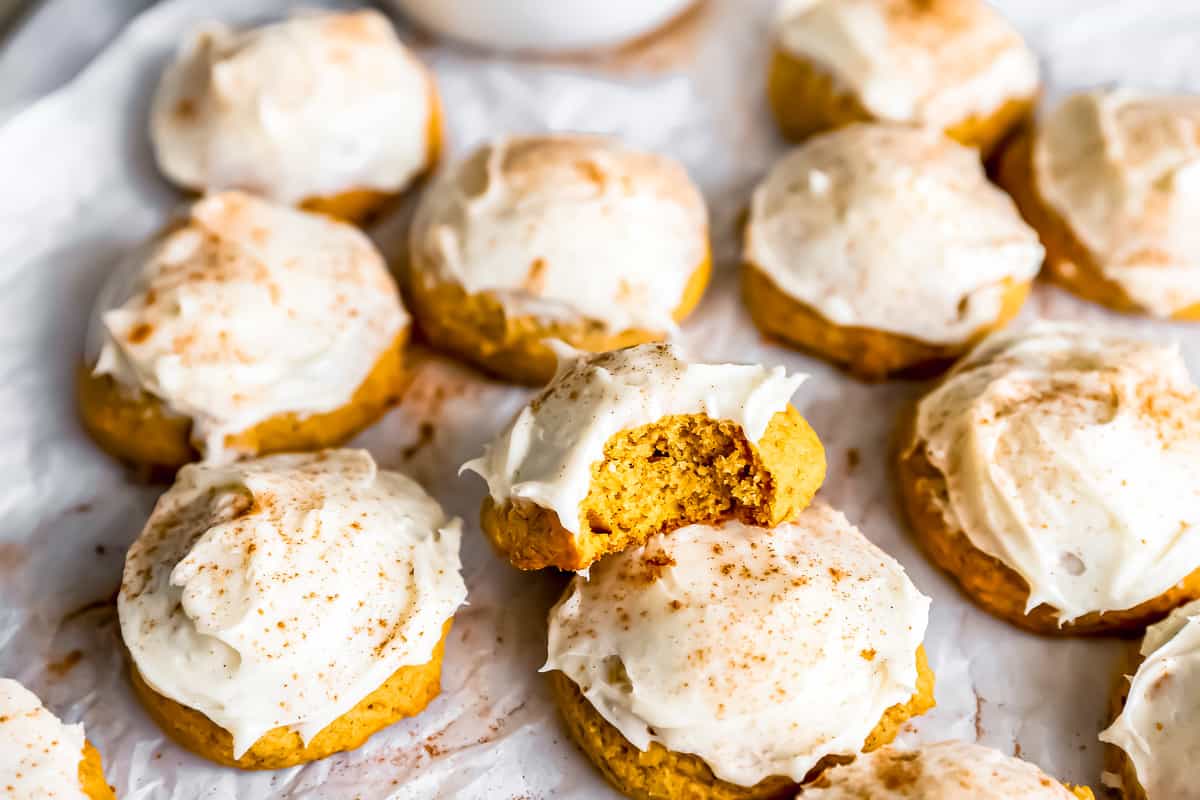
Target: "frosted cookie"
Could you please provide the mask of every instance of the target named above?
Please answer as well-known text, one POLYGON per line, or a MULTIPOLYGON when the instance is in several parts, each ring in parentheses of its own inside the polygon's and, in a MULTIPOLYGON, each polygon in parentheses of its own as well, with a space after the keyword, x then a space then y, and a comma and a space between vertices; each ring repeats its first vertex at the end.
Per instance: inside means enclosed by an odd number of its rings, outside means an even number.
POLYGON ((922 648, 930 600, 918 592, 898 563, 869 542, 841 513, 817 503, 794 520, 772 529, 731 522, 719 526, 693 525, 598 562, 588 578, 576 576, 550 614, 547 663, 554 694, 570 735, 617 789, 636 799, 742 800, 794 794, 795 785, 815 777, 823 768, 890 742, 905 721, 933 707, 933 679, 922 648))
POLYGON ((184 42, 159 82, 151 110, 151 137, 159 167, 171 181, 197 192, 237 189, 351 220, 362 218, 408 186, 436 163, 441 145, 440 109, 431 74, 399 40, 388 19, 374 10, 345 13, 300 12, 284 21, 239 31, 214 22, 199 27, 184 42))
POLYGON ((913 124, 942 130, 953 139, 988 152, 1031 111, 1039 90, 1038 62, 1017 32, 983 0, 782 0, 773 28, 773 52, 768 81, 768 101, 784 134, 795 139, 854 122, 875 120, 913 124))
POLYGON ((113 273, 99 296, 78 389, 82 420, 97 442, 112 454, 135 463, 174 468, 200 457, 217 461, 283 450, 315 449, 337 444, 375 420, 400 394, 404 378, 401 354, 410 323, 383 258, 363 234, 347 224, 233 192, 205 197, 113 273))
POLYGON ((920 400, 900 436, 898 479, 912 528, 934 562, 956 578, 968 595, 989 611, 1017 625, 1041 633, 1095 633, 1140 628, 1200 593, 1200 396, 1177 350, 1120 336, 1097 327, 1040 324, 1027 331, 990 337, 950 371, 942 383, 920 400))
POLYGON ((1195 800, 1200 797, 1200 785, 1196 780, 1195 766, 1200 756, 1200 668, 1200 601, 1193 601, 1175 610, 1164 620, 1148 628, 1140 648, 1138 661, 1128 681, 1121 681, 1113 703, 1118 713, 1112 725, 1099 736, 1109 745, 1107 763, 1112 771, 1105 778, 1122 792, 1125 800, 1195 800))
POLYGON ((558 338, 581 350, 600 352, 663 338, 697 305, 711 274, 706 211, 703 199, 681 166, 663 157, 630 149, 611 139, 580 134, 504 138, 485 146, 439 178, 423 197, 410 232, 409 300, 418 323, 430 341, 498 376, 541 386, 555 374, 555 356, 545 340, 558 338))
POLYGON ((837 363, 863 378, 880 379, 894 372, 942 367, 987 333, 1003 326, 1019 311, 1044 254, 1034 231, 1024 223, 1010 198, 988 182, 976 153, 933 131, 893 125, 863 124, 816 136, 780 161, 755 191, 745 235, 743 291, 751 316, 764 332, 837 363))
POLYGON ((713 523, 728 519, 769 526, 793 517, 809 503, 825 476, 825 453, 813 429, 788 402, 804 377, 787 375, 784 369, 728 364, 692 364, 681 360, 670 345, 650 344, 567 361, 558 375, 477 458, 462 467, 483 476, 490 490, 482 509, 482 529, 498 551, 519 569, 584 570, 602 556, 642 543, 648 536, 695 523, 713 523))
POLYGON ((86 739, 82 724, 65 724, 45 707, 37 697, 14 680, 0 678, 0 794, 7 800, 116 800, 113 791, 105 781, 100 754, 86 739))
POLYGON ((1200 320, 1200 230, 1194 222, 1200 214, 1200 96, 1173 96, 1144 94, 1118 88, 1081 93, 1067 99, 1033 129, 1017 138, 1003 154, 999 179, 1015 198, 1023 214, 1038 231, 1047 251, 1046 265, 1050 277, 1079 296, 1117 310, 1183 320, 1200 320))
POLYGON ((135 691, 151 717, 179 744, 219 764, 247 769, 280 769, 358 747, 374 733, 400 719, 417 714, 438 694, 443 647, 454 613, 467 597, 459 562, 460 522, 447 519, 440 506, 407 476, 380 470, 365 450, 331 450, 313 454, 276 455, 228 466, 190 465, 180 471, 176 483, 160 498, 144 530, 128 551, 118 605, 121 634, 130 657, 135 691))
POLYGON ((859 757, 852 764, 836 767, 826 772, 813 784, 802 791, 798 800, 1011 800, 1095 800, 1092 791, 1085 787, 1068 787, 1047 775, 1035 765, 984 746, 957 741, 947 741, 910 750, 886 747, 859 757))

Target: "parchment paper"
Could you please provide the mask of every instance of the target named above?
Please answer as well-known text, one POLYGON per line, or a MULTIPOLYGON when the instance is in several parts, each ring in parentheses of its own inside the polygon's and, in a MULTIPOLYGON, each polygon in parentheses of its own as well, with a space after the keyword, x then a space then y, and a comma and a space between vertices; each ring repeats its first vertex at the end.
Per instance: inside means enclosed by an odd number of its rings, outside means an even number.
MULTIPOLYGON (((422 357, 415 381, 401 405, 359 439, 385 466, 410 472, 467 524, 463 556, 471 604, 460 612, 447 650, 442 694, 420 717, 390 727, 359 750, 306 767, 259 775, 216 768, 164 739, 133 699, 119 652, 114 605, 123 556, 162 487, 143 483, 93 447, 76 422, 72 391, 90 305, 101 281, 120 255, 155 229, 181 198, 156 175, 146 137, 146 108, 159 69, 186 27, 207 17, 243 22, 279 16, 288 5, 280 0, 173 0, 146 11, 68 86, 10 117, 0 131, 0 671, 22 681, 69 721, 81 720, 104 757, 108 779, 123 798, 615 798, 565 736, 536 670, 544 656, 544 614, 564 582, 560 576, 517 573, 493 557, 477 528, 482 481, 455 473, 528 397, 438 356, 422 357)), ((1023 634, 977 610, 914 548, 898 519, 885 458, 897 410, 924 388, 918 383, 863 385, 819 362, 761 341, 736 296, 736 220, 754 183, 784 150, 762 102, 769 0, 709 0, 701 12, 657 43, 619 56, 525 64, 412 37, 435 70, 444 97, 452 158, 494 133, 550 129, 606 132, 682 159, 703 188, 711 207, 719 272, 698 313, 684 325, 684 344, 695 358, 784 364, 812 375, 795 400, 827 444, 830 469, 822 494, 904 564, 917 585, 934 599, 927 645, 938 680, 938 709, 907 726, 905 742, 960 737, 1022 754, 1063 779, 1099 785, 1100 749, 1096 741, 1122 644, 1113 640, 1050 640, 1023 634)), ((1200 8, 1189 2, 1015 0, 999 4, 1024 31, 1043 59, 1051 100, 1069 88, 1120 80, 1133 85, 1200 90, 1200 8)), ((1023 316, 1092 317, 1182 345, 1195 373, 1200 365, 1200 329, 1122 319, 1040 286, 1023 316)), ((389 255, 398 256, 404 211, 374 232, 389 255)), ((26 58, 54 59, 48 26, 40 38, 12 44, 26 58)), ((75 2, 74 24, 87 29, 85 3, 75 2)))

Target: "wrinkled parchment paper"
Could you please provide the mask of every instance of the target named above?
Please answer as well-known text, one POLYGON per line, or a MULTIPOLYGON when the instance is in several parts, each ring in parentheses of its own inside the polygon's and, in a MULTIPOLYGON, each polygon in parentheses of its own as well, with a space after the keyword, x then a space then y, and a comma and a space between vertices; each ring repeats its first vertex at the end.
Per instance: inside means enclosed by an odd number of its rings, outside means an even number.
MULTIPOLYGON (((90 305, 103 278, 122 254, 157 227, 180 197, 156 175, 146 136, 146 106, 159 70, 185 28, 212 16, 236 23, 279 16, 289 4, 280 0, 175 0, 155 6, 131 23, 71 84, 22 110, 0 116, 0 251, 0 673, 23 681, 69 721, 83 720, 121 798, 607 798, 616 797, 564 736, 537 670, 544 656, 544 614, 563 584, 561 576, 517 573, 493 557, 477 528, 482 482, 455 472, 527 399, 526 391, 505 387, 437 356, 422 357, 414 384, 401 405, 359 439, 387 467, 407 471, 468 523, 462 557, 471 603, 460 612, 447 650, 442 694, 420 717, 394 725, 359 750, 301 768, 257 774, 217 768, 166 741, 134 701, 119 651, 114 598, 126 547, 137 534, 162 486, 144 484, 92 446, 75 419, 72 391, 90 305)), ((974 739, 1033 760, 1062 779, 1099 785, 1101 751, 1096 741, 1122 644, 1113 640, 1059 641, 1023 634, 975 609, 916 550, 899 522, 885 457, 895 413, 924 388, 915 382, 865 386, 814 360, 762 342, 735 293, 736 221, 754 183, 785 149, 767 118, 762 94, 770 0, 708 0, 699 13, 658 41, 613 57, 523 63, 441 44, 406 30, 435 70, 444 96, 452 157, 496 133, 550 129, 607 132, 683 160, 711 203, 718 274, 698 313, 684 325, 684 344, 695 358, 784 364, 812 375, 795 399, 827 444, 830 475, 821 493, 906 566, 917 585, 934 598, 927 648, 938 679, 937 710, 912 722, 901 740, 974 739)), ((1000 4, 1041 54, 1052 101, 1066 89, 1117 81, 1148 87, 1200 90, 1200 8, 1189 1, 1013 0, 1000 4)), ((1104 319, 1155 338, 1178 341, 1200 375, 1200 328, 1122 319, 1040 286, 1023 316, 1104 319)), ((63 32, 41 22, 0 57, 4 76, 31 58, 53 60, 63 32)), ((389 256, 399 254, 404 210, 374 231, 389 256)), ((101 3, 70 1, 72 30, 92 31, 87 15, 101 3)), ((94 30, 113 30, 112 20, 97 20, 94 30)))

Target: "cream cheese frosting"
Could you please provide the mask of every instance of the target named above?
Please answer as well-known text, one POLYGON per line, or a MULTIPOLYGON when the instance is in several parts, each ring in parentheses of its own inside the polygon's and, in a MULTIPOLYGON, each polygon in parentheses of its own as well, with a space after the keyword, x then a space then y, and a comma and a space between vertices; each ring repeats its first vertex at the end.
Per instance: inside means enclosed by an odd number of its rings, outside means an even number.
POLYGON ((578 535, 581 529, 579 507, 589 492, 592 463, 603 459, 605 443, 615 434, 672 415, 701 414, 738 423, 751 443, 759 442, 774 414, 785 409, 804 376, 787 374, 783 367, 769 368, 753 365, 687 363, 670 344, 652 343, 600 354, 578 354, 564 358, 554 379, 484 451, 482 456, 464 464, 462 469, 472 471, 484 478, 495 503, 521 498, 556 512, 562 527, 578 535))
POLYGON ((602 560, 591 568, 590 580, 577 575, 550 614, 548 659, 542 670, 561 670, 576 684, 598 713, 643 752, 654 741, 670 750, 700 756, 718 778, 747 787, 776 774, 799 781, 827 754, 856 754, 889 707, 908 701, 917 689, 916 653, 926 628, 930 600, 918 592, 897 562, 869 542, 842 514, 818 502, 794 521, 770 530, 733 522, 717 527, 692 525, 602 560))
POLYGON ((469 293, 487 292, 497 297, 508 313, 556 320, 584 318, 600 322, 613 332, 636 328, 665 332, 676 329, 672 315, 681 302, 689 279, 708 257, 707 219, 704 201, 681 166, 661 156, 632 150, 611 139, 597 136, 554 135, 503 138, 486 145, 443 175, 425 194, 410 231, 415 281, 457 283, 469 293))
POLYGON ((806 58, 827 72, 841 89, 849 92, 876 118, 898 122, 913 122, 944 128, 972 117, 989 115, 1010 100, 1031 100, 1039 89, 1038 61, 1017 32, 983 0, 782 0, 775 24, 775 41, 785 52, 806 58))
POLYGON ((1006 292, 1005 281, 1027 283, 1038 273, 1044 253, 1035 232, 1024 223, 1010 197, 988 182, 977 153, 932 130, 882 124, 859 124, 817 136, 779 161, 753 195, 744 251, 745 260, 764 273, 781 291, 811 307, 836 325, 877 329, 932 343, 958 343, 998 318, 1006 292))
POLYGON ((0 679, 0 793, 9 800, 87 800, 82 787, 79 771, 84 755, 85 738, 82 724, 66 725, 43 706, 39 699, 15 680, 0 679))
POLYGON ((914 442, 946 481, 946 495, 941 508, 950 529, 963 531, 973 546, 1010 567, 1029 584, 1028 610, 1045 603, 1059 611, 1060 624, 1093 612, 1130 609, 1163 593, 1200 566, 1200 396, 1177 349, 1123 337, 1102 328, 1041 323, 1023 332, 991 336, 959 364, 918 404, 914 442))
POLYGON ((961 800, 1075 800, 1074 794, 1033 764, 1004 754, 992 748, 960 741, 946 741, 910 750, 887 747, 860 756, 851 764, 836 767, 825 773, 817 784, 806 788, 801 795, 802 800, 961 800))
POLYGON ((380 686, 400 667, 428 663, 447 621, 467 597, 460 573, 460 521, 447 519, 439 504, 408 477, 379 469, 366 451, 336 450, 318 453, 277 455, 227 466, 188 465, 158 502, 142 534, 128 551, 118 606, 122 637, 140 674, 155 692, 203 714, 232 735, 235 759, 271 729, 287 725, 306 742, 380 686))
POLYGON ((234 455, 225 448, 225 438, 282 413, 323 413, 346 405, 386 350, 392 346, 409 321, 385 262, 366 236, 352 226, 231 191, 194 202, 184 219, 148 244, 111 276, 98 301, 90 345, 96 375, 110 375, 122 385, 158 397, 170 411, 193 419, 192 439, 207 459, 224 460, 234 455))
POLYGON ((399 191, 426 167, 431 149, 430 129, 436 101, 430 75, 398 39, 389 21, 377 11, 362 10, 350 13, 301 12, 284 21, 238 32, 214 21, 201 26, 187 38, 161 78, 151 109, 151 136, 160 168, 171 180, 197 190, 243 189, 288 204, 357 189, 399 191))
POLYGON ((1068 98, 1043 121, 1035 136, 1033 150, 1034 181, 1039 196, 1063 221, 1086 250, 1103 276, 1118 285, 1134 302, 1153 315, 1166 317, 1200 302, 1200 170, 1200 96, 1153 95, 1124 89, 1108 89, 1081 93, 1068 98))
POLYGON ((1200 797, 1200 787, 1196 780, 1196 765, 1200 758, 1200 601, 1194 601, 1175 610, 1164 620, 1148 628, 1140 650, 1143 660, 1130 680, 1129 692, 1123 710, 1111 726, 1099 736, 1102 741, 1118 747, 1131 759, 1139 783, 1145 791, 1147 800, 1193 800, 1200 797))

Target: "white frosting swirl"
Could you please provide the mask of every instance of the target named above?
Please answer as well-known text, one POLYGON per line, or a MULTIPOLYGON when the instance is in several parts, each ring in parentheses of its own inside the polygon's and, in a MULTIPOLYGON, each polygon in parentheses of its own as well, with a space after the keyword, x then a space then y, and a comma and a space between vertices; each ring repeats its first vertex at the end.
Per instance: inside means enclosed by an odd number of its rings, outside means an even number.
POLYGON ((399 191, 426 167, 431 149, 430 130, 435 101, 431 77, 399 40, 387 18, 375 10, 336 14, 305 12, 284 21, 238 32, 217 23, 204 24, 188 38, 162 76, 151 110, 151 136, 160 168, 170 179, 195 190, 243 189, 288 204, 356 189, 399 191))
POLYGON ((14 680, 0 678, 0 794, 7 800, 86 800, 79 774, 85 743, 84 730, 81 724, 66 725, 45 708, 37 697, 14 680))
POLYGON ((639 327, 655 331, 674 331, 673 311, 680 305, 688 281, 707 255, 707 219, 704 201, 681 166, 661 156, 627 149, 615 140, 596 136, 558 135, 501 139, 485 146, 447 172, 425 194, 410 231, 415 280, 458 283, 469 293, 487 292, 497 297, 510 314, 572 320, 582 317, 603 323, 611 332, 639 327))
POLYGON ((1119 89, 1084 92, 1069 98, 1044 120, 1035 136, 1033 154, 1034 179, 1038 195, 1056 212, 1086 249, 1104 277, 1116 283, 1136 303, 1149 313, 1165 318, 1200 301, 1200 173, 1200 96, 1164 96, 1119 89))
POLYGON ((1131 759, 1139 783, 1145 791, 1148 800, 1192 800, 1200 795, 1196 782, 1195 766, 1200 760, 1200 607, 1200 601, 1194 601, 1173 611, 1168 618, 1148 628, 1140 650, 1144 659, 1131 679, 1127 698, 1121 713, 1109 728, 1100 734, 1100 740, 1120 748, 1131 759))
POLYGON ((789 53, 806 58, 827 71, 841 88, 852 93, 866 110, 881 120, 921 123, 944 128, 974 116, 986 116, 1011 100, 1032 99, 1039 85, 1037 60, 1016 31, 983 0, 782 0, 776 22, 776 43, 789 53))
POLYGON ((837 767, 825 773, 818 784, 804 789, 801 800, 965 800, 1075 800, 1074 794, 1033 764, 1004 754, 992 748, 960 741, 947 741, 909 750, 887 747, 860 756, 851 764, 837 767))
POLYGON ((95 374, 108 374, 127 387, 158 397, 171 411, 193 419, 193 440, 209 460, 226 459, 225 438, 281 413, 326 413, 346 404, 409 321, 385 262, 366 236, 352 226, 231 191, 205 198, 191 205, 185 220, 151 242, 111 276, 98 300, 89 357, 96 359, 95 374))
POLYGON ((816 503, 794 521, 769 530, 732 522, 716 527, 692 525, 602 560, 591 569, 590 580, 577 575, 550 615, 548 658, 543 670, 561 670, 576 684, 597 712, 642 751, 655 741, 672 751, 695 754, 704 760, 718 778, 747 787, 776 774, 799 781, 827 754, 856 754, 889 707, 908 701, 917 689, 916 653, 925 633, 930 600, 918 592, 898 563, 867 540, 841 513, 816 503))
POLYGON ((1043 250, 1034 231, 1022 221, 1010 197, 988 182, 977 153, 933 131, 881 124, 862 124, 816 136, 780 161, 753 195, 744 258, 768 276, 780 290, 811 307, 835 324, 882 330, 932 343, 959 343, 998 318, 1005 293, 1003 281, 1030 282, 1041 266, 1043 250))
POLYGON ((1029 583, 1028 610, 1044 603, 1058 610, 1061 623, 1089 613, 1128 609, 1162 594, 1200 565, 1200 397, 1177 350, 1083 326, 1040 324, 1022 333, 994 335, 953 368, 942 384, 918 403, 915 442, 945 479, 947 494, 941 508, 950 529, 961 529, 976 548, 1000 560, 1029 583))
POLYGON ((560 364, 558 375, 534 401, 522 409, 502 434, 486 446, 482 456, 462 465, 485 479, 496 504, 513 499, 525 499, 556 513, 563 528, 576 534, 582 530, 579 507, 588 494, 593 463, 603 459, 605 443, 616 433, 654 422, 669 415, 701 414, 738 423, 751 443, 759 442, 774 414, 787 408, 790 398, 805 376, 787 374, 784 368, 728 364, 694 364, 683 361, 671 345, 654 343, 595 355, 581 355, 560 364))
POLYGON ((460 522, 446 518, 440 506, 413 481, 399 473, 380 471, 366 451, 333 450, 320 453, 277 455, 228 466, 188 465, 158 503, 141 535, 128 552, 118 606, 122 637, 140 674, 155 692, 200 712, 232 734, 235 759, 268 731, 284 725, 298 731, 306 742, 380 686, 400 667, 428 663, 446 622, 467 597, 459 570, 460 522))

